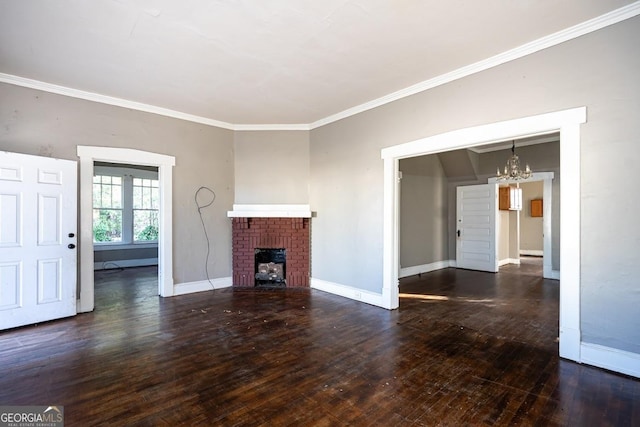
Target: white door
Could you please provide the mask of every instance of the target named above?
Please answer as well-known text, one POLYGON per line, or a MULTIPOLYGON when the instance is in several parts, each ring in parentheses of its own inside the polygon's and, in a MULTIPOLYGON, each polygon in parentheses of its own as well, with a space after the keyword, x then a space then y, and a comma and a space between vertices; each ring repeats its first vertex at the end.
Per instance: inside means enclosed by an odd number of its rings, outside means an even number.
POLYGON ((481 185, 461 186, 457 188, 456 233, 456 267, 461 268, 491 272, 498 272, 498 262, 496 254, 497 246, 497 216, 496 212, 497 204, 497 184, 483 184, 481 185))
POLYGON ((77 208, 77 166, 75 161, 63 160, 4 152, 0 152, 0 330, 75 315, 76 311, 76 279, 77 271, 76 246, 77 208))

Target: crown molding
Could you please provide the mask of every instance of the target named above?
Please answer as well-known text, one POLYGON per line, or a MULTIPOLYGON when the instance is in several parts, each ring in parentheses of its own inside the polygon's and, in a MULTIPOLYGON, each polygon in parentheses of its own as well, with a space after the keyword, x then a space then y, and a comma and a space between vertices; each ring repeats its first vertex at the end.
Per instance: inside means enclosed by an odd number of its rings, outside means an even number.
POLYGON ((239 124, 234 126, 234 131, 276 131, 280 130, 295 131, 307 131, 311 130, 310 125, 308 124, 239 124))
POLYGON ((146 112, 235 131, 311 130, 425 91, 486 70, 523 57, 640 15, 640 0, 592 19, 483 60, 427 80, 365 103, 353 107, 308 124, 234 124, 152 105, 53 84, 8 74, 0 73, 0 82, 16 85, 75 98, 146 112))
POLYGON ((165 108, 143 103, 81 90, 53 84, 41 81, 3 73, 0 73, 0 82, 11 84, 61 95, 85 100, 110 105, 121 107, 154 114, 217 127, 231 130, 235 130, 234 125, 229 123, 165 108))
POLYGON ((545 49, 579 37, 639 15, 640 11, 640 0, 631 4, 584 22, 525 44, 486 59, 438 76, 384 96, 348 109, 310 124, 311 130, 381 106, 454 81, 529 55, 545 49))

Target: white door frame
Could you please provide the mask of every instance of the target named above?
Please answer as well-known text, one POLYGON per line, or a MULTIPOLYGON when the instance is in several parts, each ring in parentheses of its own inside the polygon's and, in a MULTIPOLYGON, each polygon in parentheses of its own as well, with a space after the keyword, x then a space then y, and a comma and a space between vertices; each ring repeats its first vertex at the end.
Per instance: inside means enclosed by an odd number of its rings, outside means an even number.
MULTIPOLYGON (((559 280, 560 276, 559 270, 553 270, 552 233, 552 225, 551 221, 553 201, 552 188, 552 183, 555 176, 553 172, 540 172, 532 174, 531 178, 527 179, 523 181, 509 180, 500 181, 496 178, 489 178, 488 183, 492 184, 501 183, 534 182, 539 181, 543 181, 543 271, 543 278, 559 280)), ((498 250, 496 247, 496 256, 498 260, 498 250)))
POLYGON ((483 145, 492 142, 560 131, 560 168, 562 172, 560 187, 561 212, 560 219, 561 240, 560 255, 560 274, 559 353, 561 357, 580 362, 580 168, 580 125, 586 122, 586 106, 566 110, 461 129, 386 148, 381 151, 381 156, 384 161, 383 236, 383 278, 382 301, 386 308, 394 309, 399 307, 399 248, 398 244, 399 228, 399 163, 400 159, 483 145))
POLYGON ((175 164, 175 157, 132 149, 86 146, 77 146, 77 154, 80 159, 80 210, 80 291, 78 307, 78 312, 88 312, 94 310, 94 275, 93 230, 93 211, 92 200, 94 165, 95 161, 152 166, 158 168, 158 177, 160 193, 159 229, 158 250, 158 295, 165 297, 172 296, 174 292, 173 279, 172 244, 172 169, 175 164))

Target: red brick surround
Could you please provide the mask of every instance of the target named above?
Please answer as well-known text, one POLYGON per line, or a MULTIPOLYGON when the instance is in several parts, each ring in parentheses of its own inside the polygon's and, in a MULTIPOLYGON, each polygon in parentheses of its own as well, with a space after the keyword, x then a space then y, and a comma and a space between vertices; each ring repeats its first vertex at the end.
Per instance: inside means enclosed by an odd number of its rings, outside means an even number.
POLYGON ((232 219, 233 261, 233 286, 246 287, 253 287, 255 283, 255 248, 286 248, 286 287, 309 287, 310 257, 310 241, 309 218, 274 218, 266 217, 254 218, 236 217, 232 219))

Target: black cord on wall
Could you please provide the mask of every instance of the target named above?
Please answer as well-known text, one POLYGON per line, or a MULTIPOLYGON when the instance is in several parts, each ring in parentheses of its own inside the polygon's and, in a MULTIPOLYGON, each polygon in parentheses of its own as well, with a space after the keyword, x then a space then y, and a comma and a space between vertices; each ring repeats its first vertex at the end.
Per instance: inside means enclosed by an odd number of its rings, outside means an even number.
POLYGON ((207 249, 205 261, 205 271, 207 279, 212 288, 215 289, 210 277, 208 269, 209 258, 212 251, 212 245, 208 235, 203 217, 202 210, 212 205, 216 198, 215 192, 211 189, 205 186, 201 186, 195 193, 194 197, 200 219, 206 240, 207 245, 207 249))

